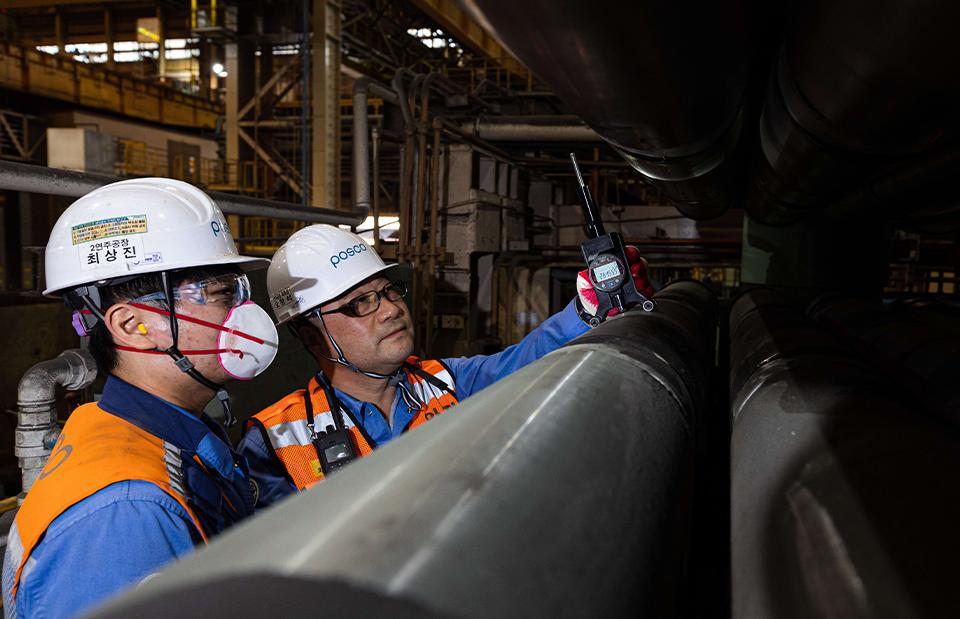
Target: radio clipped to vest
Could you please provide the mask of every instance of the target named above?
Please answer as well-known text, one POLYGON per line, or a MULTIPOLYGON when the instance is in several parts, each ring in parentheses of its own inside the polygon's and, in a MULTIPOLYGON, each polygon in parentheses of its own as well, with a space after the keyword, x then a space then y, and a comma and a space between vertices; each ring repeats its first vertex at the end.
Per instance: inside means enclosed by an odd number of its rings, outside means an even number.
POLYGON ((324 390, 336 427, 329 425, 322 431, 316 432, 315 427, 312 399, 309 395, 309 389, 304 399, 307 419, 307 424, 311 432, 311 440, 316 451, 322 473, 326 477, 342 468, 347 464, 358 458, 350 433, 345 427, 343 420, 342 405, 336 397, 322 374, 318 372, 317 381, 324 390))
POLYGON ((342 429, 336 429, 332 426, 327 426, 326 431, 314 436, 313 443, 317 453, 321 469, 326 478, 333 472, 337 471, 348 463, 358 458, 357 457, 349 431, 342 429))

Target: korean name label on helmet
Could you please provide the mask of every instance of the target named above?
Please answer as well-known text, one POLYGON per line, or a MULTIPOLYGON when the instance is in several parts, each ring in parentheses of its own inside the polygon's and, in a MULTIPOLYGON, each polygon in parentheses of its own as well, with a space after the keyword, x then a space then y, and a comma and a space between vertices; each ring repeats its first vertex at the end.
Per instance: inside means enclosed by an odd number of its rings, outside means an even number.
POLYGON ((294 315, 298 312, 299 304, 303 302, 303 297, 295 295, 292 288, 288 286, 271 295, 271 303, 276 313, 283 316, 294 315))
POLYGON ((331 256, 330 259, 331 264, 336 268, 338 264, 356 255, 369 250, 367 243, 361 243, 347 248, 331 256))
POLYGON ((131 263, 134 267, 151 257, 145 256, 141 235, 147 232, 147 216, 141 215, 123 216, 82 223, 71 228, 72 241, 74 245, 79 245, 80 266, 83 271, 118 263, 131 263))

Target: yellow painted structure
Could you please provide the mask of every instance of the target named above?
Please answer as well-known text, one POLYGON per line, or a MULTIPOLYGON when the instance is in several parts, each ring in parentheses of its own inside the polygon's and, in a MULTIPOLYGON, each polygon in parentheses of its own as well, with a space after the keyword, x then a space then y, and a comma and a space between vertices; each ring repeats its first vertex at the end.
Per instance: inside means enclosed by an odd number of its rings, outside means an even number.
POLYGON ((224 114, 223 106, 195 97, 118 74, 97 66, 77 62, 67 57, 50 55, 36 50, 0 42, 0 88, 8 88, 162 124, 198 128, 215 128, 218 117, 224 114))
POLYGON ((439 24, 443 30, 467 45, 475 52, 489 59, 494 63, 515 74, 524 80, 529 80, 530 75, 529 71, 489 34, 452 0, 412 0, 413 4, 425 12, 428 16, 439 24))

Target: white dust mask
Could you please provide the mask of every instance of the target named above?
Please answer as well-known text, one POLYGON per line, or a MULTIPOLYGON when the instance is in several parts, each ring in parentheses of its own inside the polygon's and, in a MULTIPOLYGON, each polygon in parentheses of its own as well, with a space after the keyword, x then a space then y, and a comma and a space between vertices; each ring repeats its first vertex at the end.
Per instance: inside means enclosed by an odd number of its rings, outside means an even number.
POLYGON ((248 380, 260 375, 273 361, 278 351, 278 333, 270 316, 259 306, 251 301, 247 301, 231 310, 223 322, 218 341, 218 359, 223 369, 234 378, 248 380))

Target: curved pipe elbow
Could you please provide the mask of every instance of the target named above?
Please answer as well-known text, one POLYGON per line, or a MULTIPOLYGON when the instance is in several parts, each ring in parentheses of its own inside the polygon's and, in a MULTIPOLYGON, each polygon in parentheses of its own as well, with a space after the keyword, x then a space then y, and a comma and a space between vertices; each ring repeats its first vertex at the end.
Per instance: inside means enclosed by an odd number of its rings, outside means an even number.
POLYGON ((85 349, 72 349, 64 352, 54 359, 36 364, 25 373, 18 386, 18 406, 22 408, 38 407, 51 404, 55 401, 55 389, 59 384, 70 390, 76 390, 88 387, 97 377, 97 367, 92 355, 85 349))

